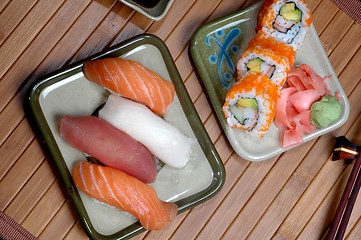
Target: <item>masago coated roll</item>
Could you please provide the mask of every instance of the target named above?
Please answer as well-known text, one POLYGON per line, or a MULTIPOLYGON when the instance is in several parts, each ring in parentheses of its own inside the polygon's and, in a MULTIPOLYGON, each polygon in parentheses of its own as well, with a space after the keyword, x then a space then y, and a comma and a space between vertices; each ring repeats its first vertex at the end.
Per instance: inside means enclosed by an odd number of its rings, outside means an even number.
POLYGON ((268 78, 265 75, 253 73, 248 73, 245 77, 232 86, 232 87, 227 94, 225 100, 222 110, 227 121, 227 124, 238 129, 243 129, 252 134, 261 137, 267 132, 274 119, 276 106, 277 101, 280 95, 278 87, 268 78))
POLYGON ((285 43, 277 41, 274 37, 268 36, 263 32, 261 30, 248 44, 248 48, 252 48, 256 46, 261 46, 264 48, 270 49, 277 54, 283 58, 287 58, 288 60, 288 64, 293 67, 294 61, 295 61, 297 52, 293 49, 293 47, 285 43))
POLYGON ((240 58, 237 64, 237 69, 238 77, 242 79, 245 76, 250 72, 264 75, 271 79, 272 82, 281 88, 283 85, 292 66, 289 62, 288 58, 281 55, 277 52, 270 48, 257 44, 252 44, 247 48, 240 58))
POLYGON ((295 51, 298 51, 312 23, 312 17, 311 13, 304 0, 266 0, 262 5, 258 15, 258 19, 257 27, 258 33, 262 32, 268 36, 274 37, 278 41, 288 44, 293 47, 295 51))

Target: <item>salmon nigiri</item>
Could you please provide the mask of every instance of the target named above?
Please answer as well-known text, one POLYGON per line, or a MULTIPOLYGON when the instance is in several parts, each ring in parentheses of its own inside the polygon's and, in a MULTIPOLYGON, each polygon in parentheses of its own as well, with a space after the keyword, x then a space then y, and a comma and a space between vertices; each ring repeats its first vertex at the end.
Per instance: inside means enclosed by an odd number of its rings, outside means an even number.
POLYGON ((118 58, 106 58, 108 59, 91 60, 86 62, 83 67, 83 71, 86 78, 110 90, 127 98, 141 102, 149 107, 154 112, 159 115, 165 115, 167 112, 169 107, 173 100, 175 92, 174 86, 171 82, 164 80, 161 76, 145 67, 141 64, 135 61, 118 58))
POLYGON ((144 228, 150 230, 161 230, 166 224, 174 219, 178 211, 177 204, 160 201, 154 188, 123 172, 114 168, 82 161, 78 163, 73 170, 73 178, 77 187, 87 195, 97 200, 118 208, 131 214, 138 219, 144 228))

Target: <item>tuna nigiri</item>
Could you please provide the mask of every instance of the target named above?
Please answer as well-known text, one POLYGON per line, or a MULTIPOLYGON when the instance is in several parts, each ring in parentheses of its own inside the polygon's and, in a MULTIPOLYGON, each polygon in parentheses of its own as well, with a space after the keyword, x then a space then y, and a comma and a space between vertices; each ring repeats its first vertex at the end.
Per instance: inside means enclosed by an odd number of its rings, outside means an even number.
POLYGON ((78 163, 73 170, 73 178, 77 187, 87 195, 97 200, 118 208, 123 211, 128 212, 138 219, 143 227, 150 230, 160 230, 169 222, 173 220, 177 214, 178 208, 176 204, 160 201, 154 188, 123 172, 114 168, 98 165, 83 161, 78 163))
POLYGON ((68 144, 82 152, 86 153, 95 158, 106 165, 117 168, 133 176, 146 183, 150 183, 155 181, 157 173, 155 160, 153 155, 140 143, 125 133, 113 126, 109 123, 102 119, 94 116, 75 117, 66 116, 62 118, 60 126, 60 135, 68 144))
POLYGON ((176 127, 155 114, 142 104, 132 101, 128 99, 111 94, 103 108, 99 112, 99 117, 107 121, 122 131, 128 134, 148 148, 151 152, 154 155, 167 165, 177 168, 181 168, 185 166, 189 160, 191 147, 193 140, 185 135, 176 127))
POLYGON ((84 64, 83 71, 86 78, 120 95, 143 103, 149 107, 154 112, 159 115, 165 115, 167 112, 169 107, 173 100, 175 91, 174 86, 171 82, 165 80, 158 74, 148 69, 141 64, 135 61, 118 58, 106 58, 108 59, 92 60, 88 61, 84 64))

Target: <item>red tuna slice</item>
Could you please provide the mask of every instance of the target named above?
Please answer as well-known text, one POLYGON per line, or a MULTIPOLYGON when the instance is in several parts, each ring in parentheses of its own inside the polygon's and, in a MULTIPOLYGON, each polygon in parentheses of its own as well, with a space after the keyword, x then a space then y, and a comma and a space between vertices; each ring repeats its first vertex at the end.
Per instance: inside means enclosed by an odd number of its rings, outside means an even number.
POLYGON ((105 165, 119 169, 146 183, 151 183, 155 181, 157 172, 156 167, 156 163, 153 155, 142 144, 104 120, 94 116, 75 117, 69 116, 65 116, 61 119, 60 130, 60 135, 67 143, 78 150, 87 154, 97 159, 105 165))

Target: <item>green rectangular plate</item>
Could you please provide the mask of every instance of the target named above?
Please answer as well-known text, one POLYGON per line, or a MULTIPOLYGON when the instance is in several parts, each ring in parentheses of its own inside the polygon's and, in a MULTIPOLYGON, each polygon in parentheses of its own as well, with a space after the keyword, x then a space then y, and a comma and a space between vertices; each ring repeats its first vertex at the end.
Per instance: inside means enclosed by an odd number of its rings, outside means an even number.
MULTIPOLYGON (((287 148, 281 148, 280 135, 277 127, 273 123, 269 130, 262 139, 251 136, 244 131, 233 128, 226 124, 226 120, 222 112, 222 108, 226 94, 235 81, 236 77, 236 65, 240 57, 248 45, 248 43, 256 34, 255 27, 256 27, 258 11, 262 3, 262 1, 247 8, 204 25, 199 28, 194 35, 191 42, 190 49, 194 63, 224 131, 235 152, 244 159, 251 161, 260 161, 268 159, 281 153, 297 146, 298 145, 287 148)), ((313 133, 304 135, 303 142, 308 141, 336 129, 344 124, 348 117, 350 109, 348 99, 341 86, 318 37, 317 33, 313 25, 312 25, 304 42, 296 56, 295 65, 304 64, 310 65, 316 73, 323 77, 331 75, 333 77, 327 80, 328 88, 334 93, 339 91, 343 108, 342 115, 338 121, 323 129, 319 129, 313 133)))
MULTIPOLYGON (((64 184, 65 189, 81 221, 86 232, 91 239, 126 239, 134 236, 144 230, 136 219, 119 210, 94 200, 77 190, 72 180, 71 170, 77 161, 86 160, 84 154, 69 146, 59 135, 59 124, 61 117, 65 115, 80 116, 90 115, 100 104, 106 101, 109 92, 100 86, 87 80, 82 73, 82 66, 87 59, 81 62, 43 78, 34 84, 31 88, 25 102, 25 108, 28 115, 50 155, 64 184)), ((151 184, 156 190, 161 200, 175 202, 179 208, 179 214, 213 197, 221 188, 225 180, 225 169, 199 117, 180 77, 173 60, 164 42, 153 35, 140 35, 116 46, 112 49, 89 59, 116 57, 135 60, 161 75, 165 79, 174 83, 176 95, 168 113, 164 118, 176 126, 187 135, 195 140, 193 144, 189 162, 184 169, 173 169, 165 165, 158 173, 156 182, 151 184)))

